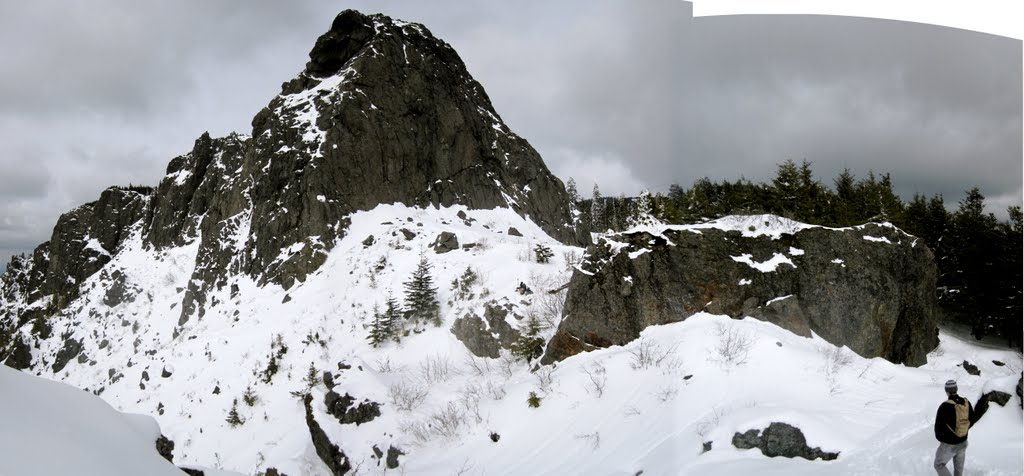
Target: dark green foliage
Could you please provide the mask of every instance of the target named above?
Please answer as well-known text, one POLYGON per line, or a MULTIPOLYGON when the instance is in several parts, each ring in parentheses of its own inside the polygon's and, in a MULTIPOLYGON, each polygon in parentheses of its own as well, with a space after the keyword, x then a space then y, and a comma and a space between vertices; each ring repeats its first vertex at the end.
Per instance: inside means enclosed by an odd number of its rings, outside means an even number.
POLYGON ((246 390, 244 393, 242 398, 244 403, 248 406, 252 407, 257 403, 259 399, 258 397, 251 387, 252 386, 247 386, 246 390))
POLYGON ((536 262, 541 263, 548 263, 550 259, 554 254, 550 247, 548 247, 542 244, 537 244, 533 251, 535 255, 536 262))
POLYGON ((417 323, 431 322, 436 326, 441 326, 440 307, 436 295, 436 289, 433 284, 433 279, 430 272, 432 267, 425 255, 421 255, 420 261, 410 280, 404 284, 406 290, 405 301, 407 317, 417 323))
POLYGON ((541 398, 533 390, 529 394, 527 401, 529 407, 534 408, 539 408, 541 402, 541 398))
POLYGON ((451 284, 451 290, 454 291, 456 299, 463 299, 461 300, 471 299, 473 295, 472 291, 473 287, 477 282, 479 278, 477 274, 473 271, 471 267, 468 266, 464 272, 460 277, 453 280, 451 284))
POLYGON ((514 356, 529 363, 534 359, 538 358, 543 355, 545 343, 544 339, 539 335, 541 330, 540 323, 536 316, 531 315, 528 319, 526 332, 522 334, 519 338, 513 345, 511 350, 514 356))
POLYGON ((269 384, 279 368, 278 361, 288 352, 288 347, 283 342, 282 336, 279 334, 271 344, 271 351, 267 366, 263 373, 263 382, 269 384))
POLYGON ((237 399, 235 399, 230 410, 228 415, 225 421, 233 428, 237 427, 244 424, 244 420, 240 416, 237 410, 237 399))
POLYGON ((374 306, 374 315, 369 334, 368 339, 373 347, 378 347, 385 342, 390 339, 396 342, 400 341, 401 319, 402 312, 396 299, 389 294, 386 301, 384 312, 380 312, 379 307, 374 306))
POLYGON ((314 363, 310 362, 308 370, 306 375, 303 380, 306 386, 306 391, 307 393, 318 385, 320 384, 320 378, 319 371, 315 367, 314 363))

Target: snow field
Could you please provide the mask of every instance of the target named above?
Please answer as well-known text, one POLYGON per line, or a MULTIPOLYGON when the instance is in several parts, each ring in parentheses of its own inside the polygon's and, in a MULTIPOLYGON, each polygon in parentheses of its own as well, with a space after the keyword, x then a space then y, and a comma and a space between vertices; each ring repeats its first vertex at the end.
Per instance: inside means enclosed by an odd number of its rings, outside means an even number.
MULTIPOLYGON (((977 346, 944 333, 928 364, 917 369, 860 357, 817 338, 803 338, 761 321, 700 314, 676 324, 649 328, 633 343, 579 355, 535 372, 510 358, 474 359, 449 330, 456 319, 470 313, 481 316, 488 301, 513 307, 505 322, 522 329, 530 313, 540 318, 547 339, 557 326, 564 294, 546 294, 566 283, 582 250, 552 241, 536 225, 508 210, 469 210, 462 207, 420 209, 383 204, 373 210, 352 215, 347 235, 338 241, 320 270, 288 290, 239 277, 208 296, 206 314, 185 324, 179 337, 171 339, 197 250, 195 244, 153 255, 136 238, 106 267, 123 270, 129 284, 144 289, 139 298, 109 310, 102 304, 103 289, 92 286, 53 329, 78 335, 95 366, 73 360, 55 378, 94 391, 105 381, 102 397, 118 409, 154 415, 166 435, 176 441, 175 462, 253 474, 271 465, 288 474, 330 474, 313 451, 301 402, 290 393, 307 389, 303 380, 309 366, 334 372, 337 393, 381 403, 382 416, 362 425, 341 425, 324 410, 322 384, 313 387, 315 418, 361 474, 383 474, 371 448, 395 446, 408 454, 400 458, 403 474, 637 474, 898 474, 930 474, 935 445, 931 425, 947 378, 958 378, 962 394, 975 402, 982 391, 995 388, 1012 393, 1022 366, 1020 354, 977 346), (366 339, 374 305, 382 306, 389 293, 399 300, 422 252, 431 261, 444 323, 415 329, 400 342, 372 348, 366 339), (766 426, 775 420, 801 427, 810 446, 841 453, 833 462, 765 458, 758 450, 737 450, 730 444, 733 433, 766 426), (476 247, 437 254, 429 246, 441 231, 455 232, 460 244, 475 243, 476 247), (459 296, 450 286, 469 266, 480 278, 467 295, 459 296), (550 263, 535 263, 532 249, 541 243, 555 251, 550 263), (225 420, 235 399, 244 424, 232 428, 225 420), (982 369, 982 377, 968 376, 959 365, 965 358, 982 369), (253 407, 242 402, 247 387, 258 396, 253 407), (530 391, 542 398, 538 409, 526 406, 530 391), (278 371, 267 381, 268 362, 277 355, 278 371), (530 296, 515 292, 521 282, 533 290, 530 296), (109 367, 125 376, 112 384, 109 367), (171 377, 160 377, 165 364, 174 367, 171 377), (508 227, 516 227, 524 237, 508 236, 508 227), (105 349, 97 348, 101 337, 111 341, 105 349), (712 450, 702 454, 702 443, 712 442, 712 450), (402 228, 417 234, 407 241, 402 228)), ((1022 416, 1014 400, 1005 408, 994 405, 972 432, 967 468, 974 474, 1021 474, 1022 416)), ((771 235, 803 225, 755 217, 726 219, 712 225, 771 235)), ((35 355, 52 355, 56 344, 45 344, 35 355)))

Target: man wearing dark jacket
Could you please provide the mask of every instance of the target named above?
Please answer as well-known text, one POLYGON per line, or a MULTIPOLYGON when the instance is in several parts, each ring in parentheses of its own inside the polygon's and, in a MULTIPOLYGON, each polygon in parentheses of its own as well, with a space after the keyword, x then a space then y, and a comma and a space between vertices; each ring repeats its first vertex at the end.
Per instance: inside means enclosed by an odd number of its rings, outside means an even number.
POLYGON ((957 394, 957 383, 953 380, 949 380, 944 384, 948 399, 940 405, 937 411, 934 429, 936 438, 940 443, 935 456, 934 465, 935 469, 940 476, 951 476, 946 464, 953 458, 955 476, 962 476, 963 472, 967 445, 967 432, 980 416, 974 410, 970 402, 957 394))

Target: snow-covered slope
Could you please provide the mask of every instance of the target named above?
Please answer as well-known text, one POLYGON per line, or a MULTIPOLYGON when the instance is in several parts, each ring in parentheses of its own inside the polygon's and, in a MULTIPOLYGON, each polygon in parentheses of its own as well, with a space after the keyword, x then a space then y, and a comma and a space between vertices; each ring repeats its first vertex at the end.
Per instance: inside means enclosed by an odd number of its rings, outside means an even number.
POLYGON ((152 418, 142 415, 119 413, 100 399, 67 385, 30 376, 4 366, 0 366, 0 468, 0 476, 43 476, 73 474, 82 476, 123 474, 179 476, 183 473, 158 454, 155 443, 161 431, 152 418))
MULTIPOLYGON (((506 323, 523 330, 530 315, 538 317, 548 338, 560 316, 562 293, 549 294, 567 282, 582 249, 560 245, 533 224, 510 210, 424 209, 384 205, 352 215, 348 234, 333 248, 321 269, 287 291, 273 284, 262 287, 243 278, 213 295, 204 318, 190 322, 173 338, 180 298, 194 262, 195 244, 153 254, 144 250, 136 236, 106 267, 124 273, 126 286, 141 290, 134 301, 107 308, 103 303, 106 290, 90 282, 66 315, 55 318, 53 332, 81 340, 82 354, 54 376, 47 365, 59 350, 53 339, 34 350, 35 372, 96 392, 121 411, 152 414, 175 444, 175 463, 200 465, 253 474, 272 466, 292 476, 331 474, 315 453, 301 403, 291 392, 305 390, 308 366, 333 373, 337 393, 381 403, 381 416, 361 425, 342 424, 325 410, 323 382, 313 388, 315 418, 333 442, 342 448, 359 474, 381 474, 386 470, 372 449, 400 448, 400 470, 408 474, 597 474, 929 474, 935 444, 931 427, 945 379, 958 378, 962 394, 975 401, 983 390, 1000 389, 1011 394, 1022 367, 1021 354, 978 347, 945 334, 925 367, 909 368, 879 359, 864 359, 817 338, 802 338, 762 321, 701 314, 672 325, 648 328, 636 342, 579 355, 535 371, 506 355, 499 359, 474 358, 449 330, 455 320, 468 314, 483 315, 488 302, 511 307, 506 323), (374 305, 382 307, 389 294, 399 298, 421 255, 430 260, 443 316, 442 326, 417 329, 399 342, 372 348, 367 340, 374 305), (810 446, 840 454, 831 462, 765 458, 758 450, 739 450, 730 445, 733 433, 763 428, 775 420, 802 428, 810 446), (438 255, 430 245, 443 230, 455 233, 460 244, 476 245, 438 255), (469 268, 479 277, 466 293, 458 293, 450 284, 469 268), (539 243, 553 248, 551 263, 536 263, 532 250, 539 243), (224 420, 234 404, 244 423, 234 428, 224 420), (981 377, 970 376, 959 366, 965 359, 981 367, 981 377), (267 379, 268 363, 277 354, 279 370, 267 379), (526 405, 531 391, 541 399, 537 409, 526 405), (257 398, 251 407, 242 399, 248 387, 257 398), (516 292, 522 282, 533 294, 516 292), (511 226, 524 236, 508 235, 511 226)), ((1021 474, 1022 413, 1014 400, 1006 407, 994 406, 972 432, 967 466, 976 474, 1021 474)))

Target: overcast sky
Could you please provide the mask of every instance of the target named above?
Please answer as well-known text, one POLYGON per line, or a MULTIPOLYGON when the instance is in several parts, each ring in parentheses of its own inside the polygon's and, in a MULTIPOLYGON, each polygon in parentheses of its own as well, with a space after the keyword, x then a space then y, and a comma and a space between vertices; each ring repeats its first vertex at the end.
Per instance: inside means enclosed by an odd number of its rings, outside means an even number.
POLYGON ((672 182, 688 186, 697 178, 769 180, 778 164, 788 159, 812 161, 818 179, 827 184, 845 166, 861 177, 871 170, 891 173, 901 196, 941 193, 953 204, 972 186, 979 186, 998 216, 1022 198, 1021 41, 974 32, 895 21, 819 16, 743 16, 691 18, 689 5, 676 0, 621 0, 485 2, 443 1, 218 1, 138 2, 99 0, 88 2, 5 2, 0 8, 0 237, 0 257, 29 250, 48 239, 58 214, 93 199, 108 185, 157 184, 171 158, 187 151, 201 133, 249 132, 251 119, 306 62, 309 49, 341 8, 355 8, 419 22, 457 49, 473 75, 482 83, 504 120, 538 149, 553 172, 564 180, 573 176, 584 194, 597 182, 604 195, 635 194, 643 187, 665 191, 672 182))

